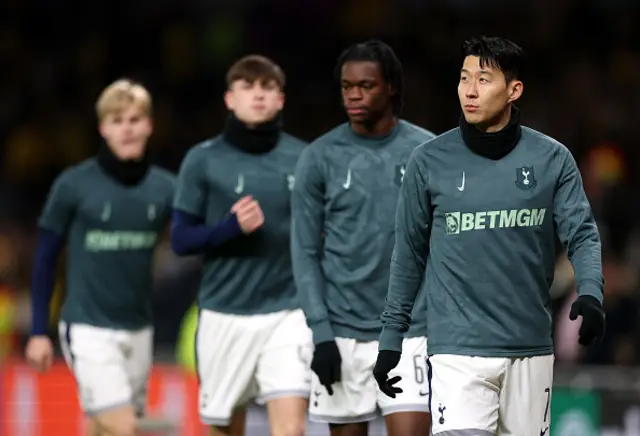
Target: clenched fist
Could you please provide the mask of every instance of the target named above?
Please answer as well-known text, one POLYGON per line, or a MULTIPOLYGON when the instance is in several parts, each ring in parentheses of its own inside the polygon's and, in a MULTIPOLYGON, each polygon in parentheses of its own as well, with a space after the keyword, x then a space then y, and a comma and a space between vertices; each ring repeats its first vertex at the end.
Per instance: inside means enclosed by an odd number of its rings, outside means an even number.
POLYGON ((249 234, 261 227, 264 222, 264 215, 257 201, 251 196, 245 196, 239 200, 232 206, 231 210, 236 216, 241 229, 245 234, 249 234))
POLYGON ((27 361, 34 369, 41 373, 48 371, 53 362, 53 345, 51 339, 45 335, 40 336, 32 336, 28 341, 25 353, 27 361))

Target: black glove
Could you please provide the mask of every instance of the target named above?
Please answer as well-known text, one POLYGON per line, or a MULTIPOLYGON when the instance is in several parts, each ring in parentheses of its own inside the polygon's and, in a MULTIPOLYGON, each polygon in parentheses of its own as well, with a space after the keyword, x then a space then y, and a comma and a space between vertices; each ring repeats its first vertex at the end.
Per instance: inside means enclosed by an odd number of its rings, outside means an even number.
POLYGON ((572 321, 577 319, 578 316, 582 316, 582 324, 579 330, 579 343, 584 346, 588 346, 596 340, 598 344, 603 337, 605 330, 606 322, 605 313, 601 303, 594 297, 587 295, 581 296, 572 304, 569 317, 572 321))
POLYGON ((397 366, 401 357, 401 352, 387 350, 383 350, 379 352, 373 371, 374 377, 376 380, 381 391, 391 398, 395 398, 397 394, 402 393, 403 389, 393 386, 401 380, 401 376, 395 376, 390 379, 388 377, 389 372, 397 366))
POLYGON ((329 395, 333 395, 333 390, 331 385, 341 381, 341 358, 339 350, 335 341, 328 341, 317 344, 315 347, 311 368, 314 373, 318 376, 320 382, 326 389, 329 395))

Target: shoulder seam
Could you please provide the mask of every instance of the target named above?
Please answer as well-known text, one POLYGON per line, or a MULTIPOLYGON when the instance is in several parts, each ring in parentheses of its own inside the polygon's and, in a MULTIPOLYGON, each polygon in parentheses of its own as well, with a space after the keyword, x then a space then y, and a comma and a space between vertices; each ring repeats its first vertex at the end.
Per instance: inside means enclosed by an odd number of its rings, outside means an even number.
POLYGON ((308 142, 301 139, 284 131, 282 131, 282 138, 285 139, 285 138, 291 141, 296 143, 296 145, 304 146, 308 145, 308 142))
POLYGON ((412 123, 408 121, 404 120, 406 125, 412 129, 420 133, 427 135, 431 137, 429 140, 434 138, 438 136, 438 135, 431 131, 418 125, 412 123))
POLYGON ((90 166, 96 164, 93 158, 85 159, 85 160, 73 165, 66 168, 60 173, 58 177, 66 177, 89 169, 90 166))
POLYGON ((311 141, 309 145, 322 144, 323 144, 330 139, 329 138, 336 134, 338 130, 343 128, 344 127, 346 123, 342 123, 335 127, 329 131, 323 134, 312 141, 311 141))
POLYGON ((166 181, 173 183, 173 179, 175 178, 175 175, 170 171, 162 167, 153 164, 152 168, 155 172, 156 173, 166 181))

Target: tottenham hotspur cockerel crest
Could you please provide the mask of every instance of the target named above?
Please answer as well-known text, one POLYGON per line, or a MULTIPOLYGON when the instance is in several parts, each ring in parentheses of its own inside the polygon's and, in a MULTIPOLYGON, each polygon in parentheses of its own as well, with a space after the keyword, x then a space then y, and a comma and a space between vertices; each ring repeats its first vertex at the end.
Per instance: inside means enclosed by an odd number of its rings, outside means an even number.
POLYGON ((521 167, 516 169, 516 179, 515 183, 517 187, 523 190, 528 190, 537 187, 537 181, 535 177, 534 168, 532 167, 521 167))
POLYGON ((402 185, 406 169, 406 165, 402 164, 404 165, 396 165, 395 170, 395 174, 394 181, 396 185, 400 187, 402 185))

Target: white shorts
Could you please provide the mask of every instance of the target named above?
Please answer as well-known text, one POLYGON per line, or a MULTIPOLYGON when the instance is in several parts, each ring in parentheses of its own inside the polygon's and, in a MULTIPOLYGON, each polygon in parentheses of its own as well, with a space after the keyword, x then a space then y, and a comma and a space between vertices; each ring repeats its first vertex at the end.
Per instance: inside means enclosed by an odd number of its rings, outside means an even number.
POLYGON ((310 389, 310 364, 312 356, 312 335, 301 310, 285 311, 270 314, 245 316, 218 313, 204 309, 200 311, 196 336, 196 363, 200 383, 199 410, 202 423, 209 425, 228 426, 234 410, 255 398, 261 404, 274 398, 291 397, 309 398, 310 389))
POLYGON ((428 402, 429 390, 427 368, 427 339, 424 337, 404 338, 402 357, 397 367, 389 373, 389 377, 401 376, 402 380, 396 386, 401 387, 404 391, 392 399, 380 391, 373 376, 373 370, 378 354, 378 341, 360 342, 353 339, 335 338, 342 358, 342 381, 332 386, 334 393, 330 397, 315 374, 312 375, 312 396, 309 407, 309 416, 312 421, 341 424, 364 422, 374 420, 380 413, 384 416, 399 412, 428 412, 428 402))
POLYGON ((504 436, 508 435, 521 436, 549 436, 550 409, 554 356, 550 355, 521 358, 489 358, 442 354, 430 356, 429 361, 432 393, 430 404, 432 415, 432 434, 444 436, 504 436))
POLYGON ((150 327, 135 331, 117 330, 92 326, 84 324, 67 324, 62 321, 59 325, 59 334, 62 350, 67 364, 73 373, 78 387, 81 405, 86 414, 95 415, 108 410, 132 404, 138 417, 144 415, 146 405, 147 385, 153 358, 153 329, 150 327))

